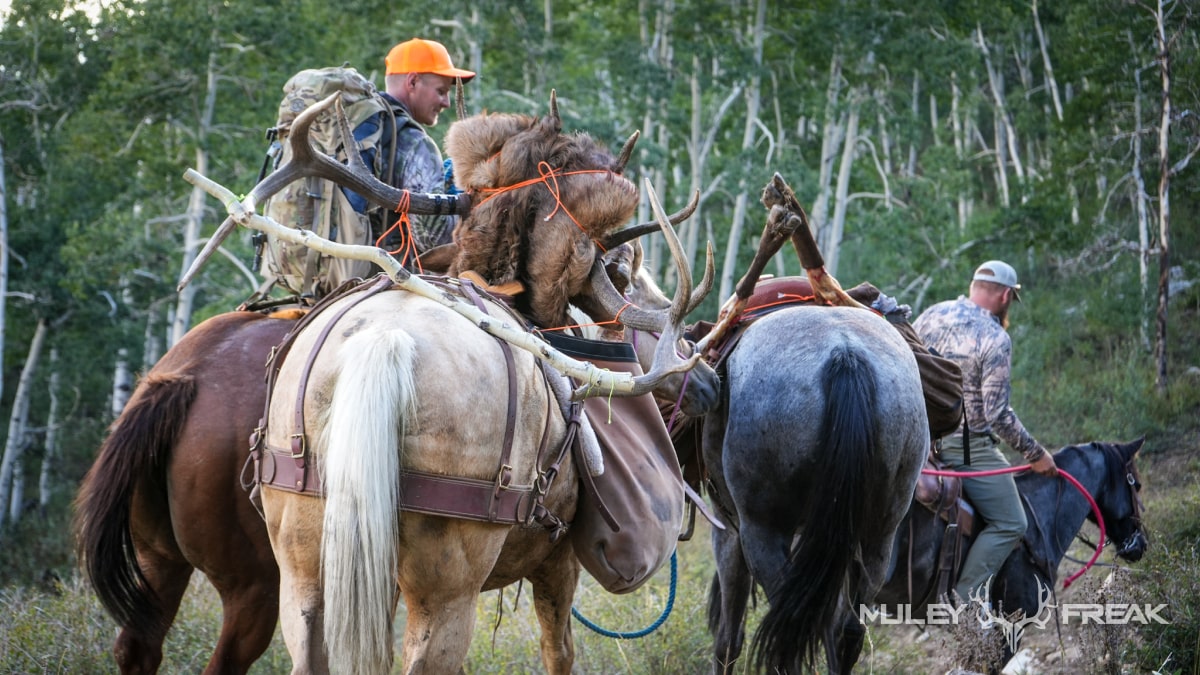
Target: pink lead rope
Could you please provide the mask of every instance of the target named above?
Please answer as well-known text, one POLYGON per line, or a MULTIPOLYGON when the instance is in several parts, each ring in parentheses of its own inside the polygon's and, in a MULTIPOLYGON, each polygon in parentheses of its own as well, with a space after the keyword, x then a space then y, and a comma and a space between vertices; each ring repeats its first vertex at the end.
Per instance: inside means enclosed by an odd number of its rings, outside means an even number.
MULTIPOLYGON (((1090 505, 1098 523, 1100 533, 1099 542, 1091 558, 1082 569, 1068 577, 1064 582, 1064 590, 1070 586, 1076 579, 1084 574, 1096 562, 1103 548, 1106 537, 1105 525, 1098 505, 1094 499, 1078 480, 1060 467, 1057 473, 1069 481, 1086 499, 1090 505)), ((923 469, 922 474, 937 476, 967 478, 992 476, 1019 472, 1029 469, 1029 464, 1000 469, 988 470, 976 472, 966 472, 923 469)))

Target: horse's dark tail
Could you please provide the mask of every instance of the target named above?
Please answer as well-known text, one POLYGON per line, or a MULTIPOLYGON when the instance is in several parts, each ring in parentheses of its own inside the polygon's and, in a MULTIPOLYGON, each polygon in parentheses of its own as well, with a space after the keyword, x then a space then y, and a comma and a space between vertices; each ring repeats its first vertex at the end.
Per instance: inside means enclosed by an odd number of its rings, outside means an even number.
POLYGON ((827 403, 819 431, 817 473, 811 484, 817 487, 807 495, 806 528, 769 597, 769 606, 754 640, 753 650, 756 666, 764 672, 807 672, 816 661, 826 630, 835 620, 840 596, 856 554, 866 512, 864 482, 878 443, 874 425, 876 398, 873 371, 863 355, 841 347, 833 352, 821 375, 827 403))
POLYGON ((84 572, 102 603, 120 626, 144 633, 161 628, 162 614, 161 604, 139 566, 130 527, 134 487, 140 488, 139 496, 166 512, 165 469, 169 454, 176 441, 196 392, 195 380, 189 376, 151 374, 139 387, 121 415, 112 425, 94 463, 84 479, 75 503, 76 552, 84 572))

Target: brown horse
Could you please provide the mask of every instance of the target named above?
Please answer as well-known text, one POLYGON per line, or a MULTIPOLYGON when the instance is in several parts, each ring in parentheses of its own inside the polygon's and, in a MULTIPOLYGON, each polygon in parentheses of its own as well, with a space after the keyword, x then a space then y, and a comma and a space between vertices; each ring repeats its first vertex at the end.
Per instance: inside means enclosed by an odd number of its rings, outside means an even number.
POLYGON ((275 630, 278 602, 278 574, 263 521, 238 483, 251 432, 257 424, 266 398, 265 365, 271 350, 297 322, 250 312, 234 312, 213 317, 187 333, 141 380, 121 416, 115 421, 81 487, 76 503, 79 559, 88 578, 105 607, 121 627, 113 652, 122 673, 154 673, 162 660, 162 644, 195 568, 205 574, 221 596, 224 623, 205 673, 244 673, 267 648, 275 630))

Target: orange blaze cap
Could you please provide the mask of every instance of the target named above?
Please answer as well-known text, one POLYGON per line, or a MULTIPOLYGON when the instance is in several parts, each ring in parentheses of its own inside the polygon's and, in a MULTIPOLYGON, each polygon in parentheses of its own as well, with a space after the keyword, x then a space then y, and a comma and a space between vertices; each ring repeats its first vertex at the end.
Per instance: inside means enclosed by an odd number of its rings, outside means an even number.
POLYGON ((413 38, 392 48, 386 58, 386 74, 409 73, 430 73, 455 78, 461 78, 465 83, 476 75, 471 71, 455 68, 447 50, 443 45, 435 41, 413 38))

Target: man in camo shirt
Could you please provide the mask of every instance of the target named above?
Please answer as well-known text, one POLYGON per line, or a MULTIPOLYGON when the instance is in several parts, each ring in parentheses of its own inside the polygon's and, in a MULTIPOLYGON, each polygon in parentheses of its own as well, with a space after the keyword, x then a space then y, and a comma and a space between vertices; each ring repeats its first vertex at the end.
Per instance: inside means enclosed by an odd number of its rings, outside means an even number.
MULTIPOLYGON (((1052 455, 1026 430, 1010 406, 1012 343, 1007 331, 1009 306, 1013 300, 1020 301, 1016 270, 1002 261, 988 261, 975 270, 968 296, 936 304, 922 313, 913 326, 926 345, 959 364, 962 370, 966 425, 968 433, 969 466, 965 460, 963 429, 941 440, 939 458, 955 471, 982 471, 1010 467, 996 442, 1002 441, 1024 456, 1033 471, 1049 477, 1058 474, 1052 455)), ((966 478, 961 482, 966 495, 987 524, 979 534, 965 559, 955 591, 964 602, 979 591, 1000 568, 1026 530, 1027 523, 1012 473, 982 478, 966 478)))
MULTIPOLYGON (((446 48, 436 41, 413 38, 392 48, 386 58, 386 91, 382 97, 392 105, 395 118, 396 144, 391 166, 387 166, 381 179, 398 188, 418 193, 446 194, 451 189, 440 150, 423 127, 436 125, 440 112, 450 107, 450 94, 457 78, 465 82, 473 79, 476 73, 454 67, 446 48)), ((410 219, 418 253, 449 242, 458 219, 456 215, 421 216, 411 215, 410 219)), ((389 250, 396 248, 401 240, 398 232, 391 227, 398 216, 385 209, 371 210, 373 237, 387 234, 381 245, 389 250)), ((354 131, 355 140, 361 141, 375 132, 382 123, 387 132, 392 122, 382 113, 364 121, 354 131)), ((361 213, 369 211, 365 198, 348 191, 347 195, 353 208, 361 213)), ((375 147, 363 149, 363 158, 367 166, 375 166, 375 147)))

